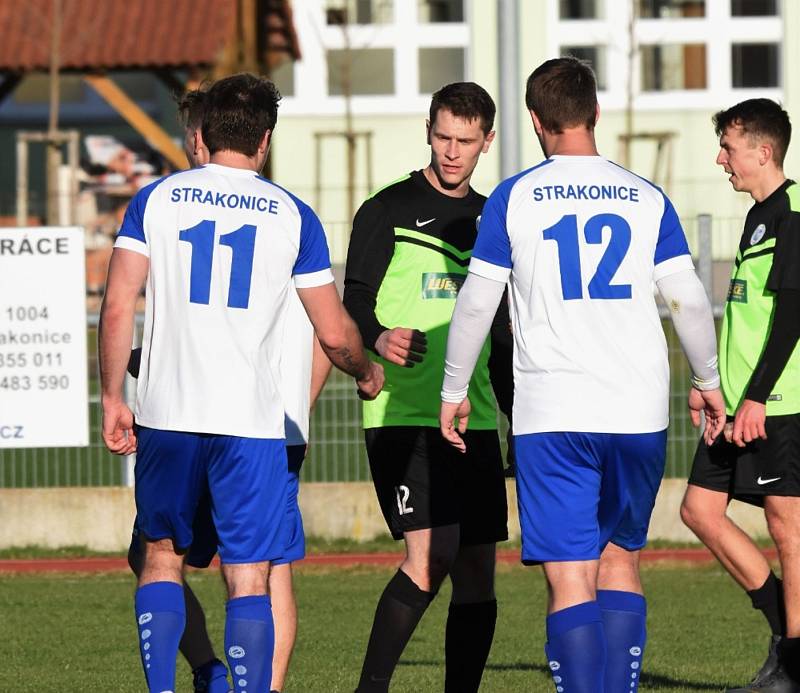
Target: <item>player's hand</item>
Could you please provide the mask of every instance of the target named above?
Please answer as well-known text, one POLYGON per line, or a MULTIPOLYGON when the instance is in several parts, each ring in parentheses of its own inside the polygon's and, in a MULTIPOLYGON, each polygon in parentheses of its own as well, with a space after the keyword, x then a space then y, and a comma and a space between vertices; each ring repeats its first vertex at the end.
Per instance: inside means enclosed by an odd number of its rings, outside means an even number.
POLYGON ((751 400, 745 399, 740 406, 735 415, 733 430, 732 435, 732 440, 737 446, 742 447, 758 438, 767 439, 765 427, 766 411, 766 405, 751 400))
POLYGON ((700 412, 705 413, 705 427, 703 433, 703 438, 706 444, 710 445, 723 430, 726 418, 724 399, 720 389, 706 390, 705 391, 692 387, 689 393, 688 405, 692 422, 695 427, 701 426, 700 412))
POLYGON ((724 439, 728 443, 733 443, 733 426, 734 426, 733 422, 727 422, 724 427, 723 432, 724 439))
POLYGON ((370 361, 367 375, 362 379, 356 381, 358 388, 358 396, 363 400, 371 400, 375 399, 382 389, 384 382, 384 369, 380 364, 370 361))
POLYGON ((468 423, 468 419, 471 412, 471 406, 468 396, 459 404, 447 402, 442 402, 440 412, 440 431, 445 440, 461 452, 466 452, 466 445, 461 435, 466 431, 468 423), (456 418, 458 422, 456 425, 456 418))
POLYGON ((133 426, 134 420, 131 410, 122 400, 108 400, 104 399, 102 404, 103 408, 102 437, 110 452, 120 455, 129 455, 136 451, 137 440, 133 426))
POLYGON ((386 330, 380 334, 375 343, 375 350, 384 359, 397 365, 410 368, 423 360, 423 356, 427 351, 427 342, 425 333, 415 329, 398 327, 386 330))

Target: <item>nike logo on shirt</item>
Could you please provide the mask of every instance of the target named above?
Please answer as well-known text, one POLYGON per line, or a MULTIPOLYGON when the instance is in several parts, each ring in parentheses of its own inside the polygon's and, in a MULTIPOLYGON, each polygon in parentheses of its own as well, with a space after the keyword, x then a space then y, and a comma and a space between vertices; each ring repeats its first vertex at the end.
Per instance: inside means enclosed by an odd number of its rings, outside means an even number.
POLYGON ((763 485, 771 483, 780 480, 781 477, 777 477, 768 479, 762 479, 760 475, 757 479, 757 484, 759 485, 763 485))
POLYGON ((422 222, 417 218, 415 223, 418 228, 424 227, 434 221, 435 221, 436 218, 432 218, 428 220, 422 222))

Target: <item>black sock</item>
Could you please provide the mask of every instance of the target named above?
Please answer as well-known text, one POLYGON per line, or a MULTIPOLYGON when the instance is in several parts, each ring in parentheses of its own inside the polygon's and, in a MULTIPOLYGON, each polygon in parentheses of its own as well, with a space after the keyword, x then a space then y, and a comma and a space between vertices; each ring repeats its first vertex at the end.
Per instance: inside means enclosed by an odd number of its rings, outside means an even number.
POLYGON ((385 693, 389 688, 389 682, 398 661, 407 643, 428 606, 435 596, 435 593, 422 591, 404 572, 398 570, 386 587, 378 603, 357 691, 359 693, 385 693))
POLYGON ((477 693, 491 646, 494 634, 497 615, 497 600, 490 601, 464 604, 450 604, 446 628, 445 651, 446 668, 445 693, 477 693))
POLYGON ((750 598, 754 609, 761 610, 767 620, 774 635, 785 635, 785 611, 782 581, 771 571, 765 583, 758 589, 746 592, 750 598))
POLYGON ((783 637, 778 646, 778 658, 780 663, 795 682, 800 682, 800 637, 791 638, 783 637))

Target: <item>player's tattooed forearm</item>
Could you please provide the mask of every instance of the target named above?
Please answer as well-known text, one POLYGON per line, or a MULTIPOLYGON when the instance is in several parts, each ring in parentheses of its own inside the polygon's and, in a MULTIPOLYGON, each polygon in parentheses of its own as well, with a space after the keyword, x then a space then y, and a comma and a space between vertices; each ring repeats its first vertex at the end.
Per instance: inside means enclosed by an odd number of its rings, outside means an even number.
POLYGON ((366 375, 367 369, 367 363, 363 357, 363 355, 353 354, 348 345, 334 350, 330 355, 334 364, 355 378, 360 379, 366 375))

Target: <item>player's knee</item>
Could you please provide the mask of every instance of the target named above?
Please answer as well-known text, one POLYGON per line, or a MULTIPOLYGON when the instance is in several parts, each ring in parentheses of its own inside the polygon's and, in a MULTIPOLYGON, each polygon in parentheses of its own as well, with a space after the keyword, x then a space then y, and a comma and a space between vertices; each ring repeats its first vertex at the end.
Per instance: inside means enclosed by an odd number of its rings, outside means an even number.
POLYGON ((780 554, 800 551, 800 537, 795 523, 788 521, 784 515, 766 507, 765 514, 768 528, 770 535, 774 542, 780 554))
POLYGON ((715 525, 718 519, 715 513, 711 511, 687 495, 683 500, 680 509, 680 517, 684 524, 696 534, 701 535, 707 530, 715 525))
POLYGON ((452 565, 451 561, 446 560, 446 557, 431 557, 426 567, 425 571, 429 587, 427 591, 437 591, 449 573, 452 565))
POLYGON ((127 562, 132 572, 138 577, 141 573, 143 562, 143 555, 141 546, 135 545, 132 542, 127 555, 127 562))
POLYGON ((690 505, 685 498, 684 499, 680 507, 680 517, 683 523, 689 528, 693 530, 697 522, 696 515, 693 508, 690 505))
POLYGON ((453 566, 455 555, 448 553, 431 551, 426 557, 404 562, 403 569, 423 591, 437 591, 453 566))
POLYGON ((225 564, 222 569, 223 575, 228 591, 229 598, 234 599, 247 596, 259 596, 268 594, 268 579, 269 563, 257 563, 255 564, 225 564))

